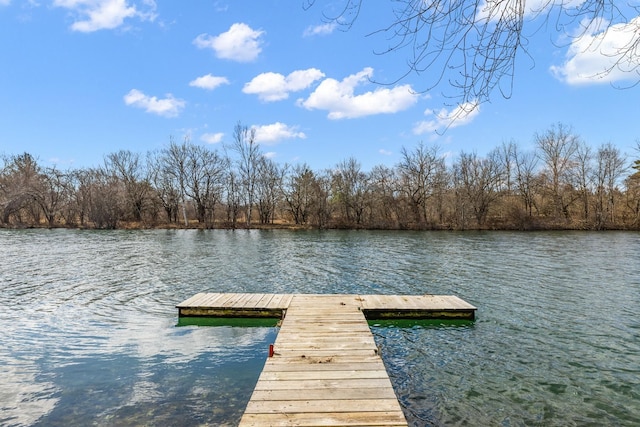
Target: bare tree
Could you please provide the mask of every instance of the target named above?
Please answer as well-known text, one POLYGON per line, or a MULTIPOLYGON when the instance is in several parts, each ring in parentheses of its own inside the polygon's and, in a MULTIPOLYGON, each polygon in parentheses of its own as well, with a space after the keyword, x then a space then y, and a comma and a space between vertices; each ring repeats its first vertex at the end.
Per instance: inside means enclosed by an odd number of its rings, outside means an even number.
MULTIPOLYGON (((579 2, 568 2, 561 0, 551 0, 535 3, 540 7, 533 9, 526 0, 396 0, 389 11, 389 24, 373 32, 382 32, 390 42, 379 53, 406 52, 407 70, 399 79, 412 73, 421 75, 425 80, 425 92, 442 83, 451 85, 454 91, 448 95, 461 103, 474 103, 487 101, 496 89, 505 99, 511 96, 516 60, 520 54, 531 55, 527 48, 529 35, 546 28, 555 28, 560 31, 575 22, 581 32, 568 34, 575 39, 590 38, 594 29, 602 31, 604 22, 625 23, 636 28, 638 24, 624 15, 625 9, 635 18, 637 9, 631 4, 626 6, 612 0, 587 0, 579 2)), ((616 69, 630 73, 632 78, 639 79, 637 53, 640 46, 640 31, 630 31, 631 39, 620 38, 620 46, 594 45, 590 49, 601 49, 612 58, 611 64, 595 77, 603 78, 616 69)), ((346 29, 352 26, 365 7, 381 8, 384 4, 366 3, 362 0, 342 0, 342 9, 332 1, 325 14, 326 19, 339 24, 346 29)), ((308 8, 321 0, 305 0, 308 8)), ((597 37, 591 44, 604 43, 597 37)))
MULTIPOLYGON (((634 172, 625 180, 626 194, 626 204, 632 214, 632 226, 637 226, 640 222, 640 158, 636 159, 631 167, 634 172)), ((636 152, 640 155, 640 139, 636 143, 636 152)))
POLYGON ((478 157, 476 153, 469 153, 461 152, 458 160, 454 167, 454 173, 455 187, 460 193, 464 224, 464 217, 465 203, 469 204, 475 217, 478 226, 483 226, 486 220, 489 210, 492 205, 500 196, 499 189, 505 172, 501 164, 499 151, 495 150, 485 158, 478 157))
POLYGON ((242 188, 245 201, 247 226, 251 226, 252 211, 255 201, 258 176, 259 163, 262 156, 259 145, 256 141, 256 130, 238 123, 234 129, 232 149, 239 156, 236 163, 239 175, 241 188, 242 188))
POLYGON ((535 176, 537 167, 538 157, 532 152, 521 152, 516 145, 513 151, 513 155, 515 171, 515 179, 518 193, 520 198, 529 217, 533 216, 533 208, 535 203, 536 185, 536 181, 535 176))
POLYGON ((258 163, 258 182, 256 188, 256 193, 258 214, 261 224, 273 223, 276 211, 282 198, 281 188, 284 177, 285 168, 281 168, 277 163, 270 159, 262 156, 258 163))
POLYGON ((227 175, 225 192, 227 220, 231 224, 233 228, 236 228, 242 200, 240 181, 236 172, 232 170, 230 170, 227 175))
POLYGON ((611 224, 615 222, 615 197, 619 180, 625 170, 625 164, 626 160, 617 147, 610 143, 606 143, 599 148, 596 157, 597 164, 595 169, 596 205, 596 225, 599 229, 603 227, 608 220, 611 224))
POLYGON ((316 174, 315 179, 313 182, 313 192, 315 199, 312 205, 312 220, 317 227, 321 229, 326 228, 332 216, 332 207, 329 202, 332 186, 331 171, 326 170, 316 174))
POLYGON ((347 224, 351 224, 362 225, 369 192, 369 184, 367 175, 361 169, 361 164, 354 158, 352 157, 339 163, 333 173, 332 186, 332 194, 334 199, 341 208, 347 224))
POLYGON ((376 227, 380 226, 384 228, 396 228, 398 225, 398 205, 397 201, 398 185, 398 178, 394 169, 381 165, 377 165, 369 173, 373 205, 372 209, 375 213, 374 218, 376 227))
POLYGON ((205 172, 205 189, 204 196, 206 212, 206 223, 212 226, 215 220, 215 209, 217 205, 221 203, 223 197, 229 166, 228 158, 222 156, 216 151, 207 150, 207 152, 204 159, 206 163, 205 172))
POLYGON ((569 216, 568 207, 573 200, 564 189, 566 185, 571 186, 571 177, 574 173, 572 169, 576 167, 576 162, 575 155, 578 149, 580 140, 578 136, 574 135, 569 127, 560 123, 553 126, 544 133, 535 135, 535 139, 541 160, 544 162, 548 176, 549 184, 549 190, 552 200, 553 211, 556 219, 563 217, 568 220, 569 216))
POLYGON ((90 181, 88 184, 89 197, 87 214, 89 221, 93 222, 94 226, 99 229, 116 229, 119 221, 122 217, 125 196, 118 180, 113 174, 108 173, 102 168, 92 169, 88 171, 90 181))
POLYGON ((214 218, 214 210, 215 206, 221 199, 223 190, 225 175, 227 168, 226 160, 215 151, 211 151, 204 147, 192 144, 185 144, 186 155, 184 188, 185 194, 194 202, 197 220, 201 223, 211 225, 214 218))
POLYGON ((85 227, 88 219, 88 215, 90 208, 91 196, 92 174, 91 170, 85 169, 78 169, 69 172, 68 177, 69 175, 71 190, 71 198, 67 215, 67 221, 75 220, 81 227, 85 227))
POLYGON ((287 209, 293 219, 295 224, 307 224, 313 204, 316 201, 314 191, 315 174, 307 164, 297 164, 290 172, 283 181, 282 192, 287 209))
POLYGON ((514 154, 516 150, 516 144, 513 140, 509 142, 503 142, 497 150, 501 166, 504 171, 504 183, 503 185, 506 195, 511 195, 513 190, 513 170, 514 154))
POLYGON ((20 155, 16 155, 5 158, 2 178, 0 182, 2 215, 2 222, 7 223, 11 222, 12 218, 19 223, 23 223, 30 220, 35 225, 39 224, 41 211, 36 201, 36 195, 40 190, 41 168, 33 156, 26 152, 20 155))
POLYGON ((400 190, 406 198, 414 214, 415 221, 418 225, 427 223, 429 217, 427 208, 429 200, 437 194, 441 187, 444 176, 445 166, 444 159, 440 153, 440 148, 436 145, 428 147, 421 142, 412 152, 403 147, 401 153, 402 159, 397 167, 399 172, 400 186, 400 190))
POLYGON ((180 201, 182 208, 183 219, 185 227, 189 225, 186 207, 186 192, 187 166, 189 150, 189 140, 186 136, 182 144, 178 144, 171 137, 169 146, 161 151, 161 162, 162 166, 161 173, 166 184, 178 189, 180 201))
POLYGON ((228 166, 227 159, 216 152, 199 145, 195 145, 186 138, 182 143, 178 144, 171 140, 169 146, 158 153, 150 154, 148 161, 153 170, 150 174, 150 179, 154 184, 158 197, 161 201, 169 221, 176 219, 178 207, 181 203, 185 227, 188 226, 187 206, 187 199, 192 202, 198 222, 208 227, 213 225, 215 207, 221 200, 224 188, 228 166))
POLYGON ((169 172, 170 168, 164 163, 167 159, 166 154, 161 151, 149 152, 147 158, 147 163, 149 170, 149 179, 153 187, 156 196, 163 208, 169 223, 177 221, 180 208, 181 198, 182 193, 179 184, 179 180, 176 180, 174 174, 169 172))
POLYGON ((575 156, 576 160, 576 166, 573 171, 575 183, 582 200, 583 218, 586 222, 589 218, 590 190, 593 175, 591 163, 592 157, 591 147, 581 141, 578 145, 575 156))
POLYGON ((54 227, 57 219, 61 217, 63 206, 69 203, 71 190, 71 182, 68 174, 64 173, 53 167, 44 169, 40 176, 38 188, 34 189, 33 197, 36 202, 41 208, 45 218, 49 227, 54 227))
POLYGON ((149 197, 151 190, 146 174, 145 166, 142 161, 139 153, 135 153, 128 150, 120 150, 120 151, 108 154, 105 158, 104 163, 105 171, 118 179, 124 187, 126 204, 125 209, 134 221, 143 221, 143 214, 149 203, 149 197))

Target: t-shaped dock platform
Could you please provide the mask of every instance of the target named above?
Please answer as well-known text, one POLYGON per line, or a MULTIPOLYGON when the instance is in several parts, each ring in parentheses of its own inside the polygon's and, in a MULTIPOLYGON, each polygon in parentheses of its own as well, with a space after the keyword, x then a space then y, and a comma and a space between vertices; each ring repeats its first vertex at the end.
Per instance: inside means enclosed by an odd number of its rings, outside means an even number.
POLYGON ((277 317, 282 319, 280 330, 239 425, 242 426, 408 426, 400 406, 368 325, 367 319, 435 319, 474 319, 476 308, 455 296, 409 295, 318 295, 296 294, 236 294, 200 293, 177 305, 180 316, 239 317, 277 317))

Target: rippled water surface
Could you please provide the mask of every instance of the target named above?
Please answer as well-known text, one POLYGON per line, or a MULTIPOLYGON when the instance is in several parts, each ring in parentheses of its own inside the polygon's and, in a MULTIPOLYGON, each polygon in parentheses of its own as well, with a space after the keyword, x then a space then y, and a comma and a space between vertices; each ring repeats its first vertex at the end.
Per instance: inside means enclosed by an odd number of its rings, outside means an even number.
POLYGON ((396 391, 411 425, 529 426, 640 425, 640 235, 636 233, 497 233, 301 231, 138 231, 0 230, 0 426, 57 426, 80 425, 113 426, 204 426, 237 425, 278 329, 274 327, 220 326, 178 326, 176 304, 200 291, 249 292, 455 294, 480 308, 473 324, 431 324, 372 327, 396 391))

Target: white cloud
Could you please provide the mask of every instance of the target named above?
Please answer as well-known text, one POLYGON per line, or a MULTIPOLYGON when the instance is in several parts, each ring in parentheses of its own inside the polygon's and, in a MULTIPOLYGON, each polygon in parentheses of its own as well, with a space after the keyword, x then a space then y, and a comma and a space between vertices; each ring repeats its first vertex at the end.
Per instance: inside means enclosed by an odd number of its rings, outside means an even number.
POLYGON ((276 152, 267 152, 263 154, 264 157, 268 159, 272 159, 278 156, 276 152))
POLYGON ((224 77, 214 76, 210 74, 205 75, 195 79, 190 82, 188 86, 203 88, 201 89, 212 90, 224 84, 229 84, 228 78, 224 77))
POLYGON ((544 13, 549 12, 552 7, 561 6, 565 9, 577 9, 587 0, 526 0, 526 2, 519 0, 499 1, 493 0, 485 1, 478 6, 476 18, 476 22, 483 22, 488 21, 495 22, 499 20, 503 21, 508 20, 519 20, 522 12, 522 8, 524 8, 524 14, 525 18, 534 19, 544 13))
POLYGON ((255 60, 261 52, 262 36, 264 32, 259 30, 255 30, 243 23, 234 23, 227 32, 222 33, 217 36, 213 36, 206 34, 201 34, 195 38, 193 42, 199 49, 212 49, 218 58, 224 59, 228 59, 240 62, 249 62, 255 60))
POLYGON ((417 103, 418 97, 412 90, 410 85, 397 86, 391 89, 381 88, 361 94, 355 96, 354 91, 357 86, 369 82, 374 70, 368 67, 356 74, 351 75, 340 81, 329 78, 324 80, 306 100, 299 100, 298 104, 308 109, 317 109, 329 111, 328 118, 333 119, 356 118, 370 115, 395 113, 406 109, 417 103))
POLYGON ((144 109, 146 112, 166 117, 174 117, 178 116, 182 109, 185 107, 186 103, 184 100, 178 99, 169 94, 163 99, 146 95, 142 92, 136 89, 133 89, 123 97, 126 105, 144 109))
POLYGON ((391 151, 383 149, 379 149, 379 153, 386 156, 389 156, 393 154, 391 151))
POLYGON ((480 113, 480 105, 476 102, 466 102, 449 111, 443 108, 437 112, 429 109, 425 111, 425 116, 434 116, 433 119, 419 122, 414 126, 413 130, 414 134, 418 135, 430 132, 440 132, 444 130, 468 124, 480 113))
POLYGON ((310 26, 305 29, 303 33, 303 37, 309 37, 319 35, 326 35, 330 34, 337 28, 338 24, 335 22, 332 22, 323 24, 320 25, 310 26))
POLYGON ((640 29, 640 15, 629 22, 611 25, 607 22, 602 20, 593 23, 584 34, 575 38, 569 47, 566 56, 566 60, 562 65, 550 67, 551 72, 560 80, 571 85, 609 83, 638 78, 638 67, 640 67, 640 47, 637 43, 638 33, 640 29))
POLYGON ((318 80, 326 76, 320 70, 313 68, 305 70, 298 70, 291 73, 287 76, 277 73, 269 72, 260 74, 244 85, 243 92, 247 94, 257 94, 260 99, 267 102, 282 100, 288 98, 290 92, 299 91, 305 89, 318 80))
POLYGON ((217 144, 223 141, 224 133, 204 133, 200 138, 202 141, 208 144, 217 144))
POLYGON ((0 6, 6 6, 10 4, 11 0, 0 0, 0 6))
POLYGON ((277 122, 272 124, 259 126, 251 126, 256 132, 256 142, 267 145, 271 145, 285 139, 291 139, 295 138, 304 139, 307 137, 303 132, 299 132, 295 126, 289 126, 281 122, 277 122))
POLYGON ((157 15, 155 14, 156 6, 155 1, 147 0, 142 0, 140 9, 130 3, 126 0, 54 0, 54 6, 65 8, 74 12, 78 17, 71 26, 71 30, 82 32, 92 32, 105 29, 113 29, 122 26, 126 19, 136 17, 143 21, 146 20, 153 21, 157 15))

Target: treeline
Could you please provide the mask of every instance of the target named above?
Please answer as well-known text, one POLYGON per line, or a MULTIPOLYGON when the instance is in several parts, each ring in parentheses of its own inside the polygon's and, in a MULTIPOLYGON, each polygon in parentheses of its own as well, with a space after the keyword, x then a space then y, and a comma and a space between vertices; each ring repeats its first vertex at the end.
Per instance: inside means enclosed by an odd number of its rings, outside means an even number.
POLYGON ((129 151, 120 151, 106 155, 103 165, 93 168, 61 171, 55 167, 43 167, 28 153, 4 157, 0 177, 0 227, 150 228, 155 227, 185 227, 218 228, 291 226, 315 228, 420 229, 640 229, 640 160, 630 163, 618 148, 608 143, 592 149, 566 126, 558 124, 534 136, 535 150, 525 151, 513 142, 505 142, 482 158, 473 151, 461 152, 455 159, 447 159, 437 145, 419 144, 412 149, 402 148, 400 162, 393 167, 381 165, 364 172, 356 158, 347 158, 329 170, 315 171, 305 164, 281 165, 264 156, 255 140, 255 130, 239 124, 234 128, 233 141, 220 152, 188 141, 178 142, 171 139, 165 148, 143 155, 129 151))

